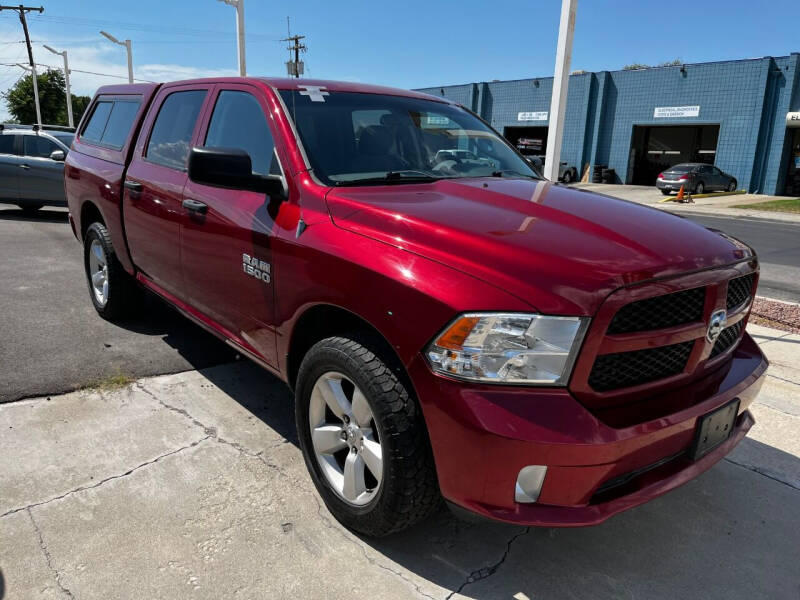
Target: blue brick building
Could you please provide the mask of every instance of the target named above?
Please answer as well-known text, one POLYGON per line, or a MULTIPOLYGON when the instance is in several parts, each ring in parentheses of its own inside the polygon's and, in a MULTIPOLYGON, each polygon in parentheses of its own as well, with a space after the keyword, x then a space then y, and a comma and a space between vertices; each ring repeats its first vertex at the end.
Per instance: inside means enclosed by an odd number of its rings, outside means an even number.
MULTIPOLYGON (((739 189, 768 194, 797 194, 800 183, 800 53, 787 56, 692 64, 627 71, 586 72, 571 74, 561 158, 582 173, 587 166, 601 165, 615 170, 617 182, 652 185, 659 171, 679 162, 708 162, 737 177, 739 189)), ((546 142, 553 78, 539 78, 426 88, 419 91, 445 97, 472 109, 519 147, 543 154, 546 142)))

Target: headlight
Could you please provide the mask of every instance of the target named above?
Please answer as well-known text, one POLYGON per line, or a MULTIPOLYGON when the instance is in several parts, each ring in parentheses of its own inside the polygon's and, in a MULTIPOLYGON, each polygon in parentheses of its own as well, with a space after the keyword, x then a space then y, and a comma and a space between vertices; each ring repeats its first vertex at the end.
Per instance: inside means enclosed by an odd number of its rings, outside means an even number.
POLYGON ((462 315, 446 328, 426 349, 426 355, 434 371, 458 378, 484 382, 537 385, 565 385, 567 381, 589 321, 587 317, 563 317, 521 313, 473 313, 462 315))

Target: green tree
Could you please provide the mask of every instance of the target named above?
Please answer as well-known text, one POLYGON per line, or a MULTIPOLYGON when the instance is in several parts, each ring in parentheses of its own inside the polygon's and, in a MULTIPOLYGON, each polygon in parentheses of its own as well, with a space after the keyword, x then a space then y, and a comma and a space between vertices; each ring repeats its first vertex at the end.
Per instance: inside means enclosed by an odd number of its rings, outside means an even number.
MULTIPOLYGON (((68 125, 65 97, 65 82, 63 74, 60 70, 49 69, 37 76, 42 123, 54 125, 68 125)), ((17 122, 25 124, 32 124, 36 122, 36 113, 35 109, 32 77, 30 74, 23 77, 8 91, 2 94, 9 112, 17 122)), ((91 99, 87 96, 77 96, 72 93, 72 103, 74 120, 77 124, 91 99)))

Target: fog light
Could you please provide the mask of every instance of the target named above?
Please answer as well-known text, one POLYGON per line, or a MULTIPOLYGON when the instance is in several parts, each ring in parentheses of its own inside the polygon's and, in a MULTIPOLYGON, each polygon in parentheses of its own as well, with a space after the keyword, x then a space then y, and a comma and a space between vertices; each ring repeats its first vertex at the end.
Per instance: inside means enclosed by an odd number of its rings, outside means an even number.
POLYGON ((533 503, 537 501, 546 475, 547 467, 539 465, 530 465, 525 467, 519 472, 515 488, 515 501, 519 503, 533 503))

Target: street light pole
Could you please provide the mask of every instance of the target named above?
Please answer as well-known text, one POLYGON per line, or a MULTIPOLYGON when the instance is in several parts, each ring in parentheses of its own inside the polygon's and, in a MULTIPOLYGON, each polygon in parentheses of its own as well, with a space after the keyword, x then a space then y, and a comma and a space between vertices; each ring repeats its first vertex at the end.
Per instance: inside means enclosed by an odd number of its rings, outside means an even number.
POLYGON ((567 99, 572 46, 577 6, 577 0, 562 0, 559 33, 550 111, 549 127, 544 170, 544 176, 551 181, 557 182, 559 178, 560 156, 562 146, 565 114, 567 99))
POLYGON ((237 48, 239 73, 242 77, 246 76, 246 63, 245 40, 244 0, 219 0, 225 3, 236 8, 236 22, 237 48))
POLYGON ((68 62, 67 50, 60 52, 55 50, 51 47, 45 44, 44 48, 54 54, 62 56, 64 64, 65 83, 67 103, 67 107, 68 125, 70 128, 74 128, 73 112, 71 99, 70 78, 70 72, 68 62))
POLYGON ((112 35, 105 31, 101 30, 100 34, 107 38, 111 42, 125 47, 127 52, 128 79, 130 84, 134 83, 133 73, 132 50, 131 40, 127 39, 123 41, 119 40, 112 35))

